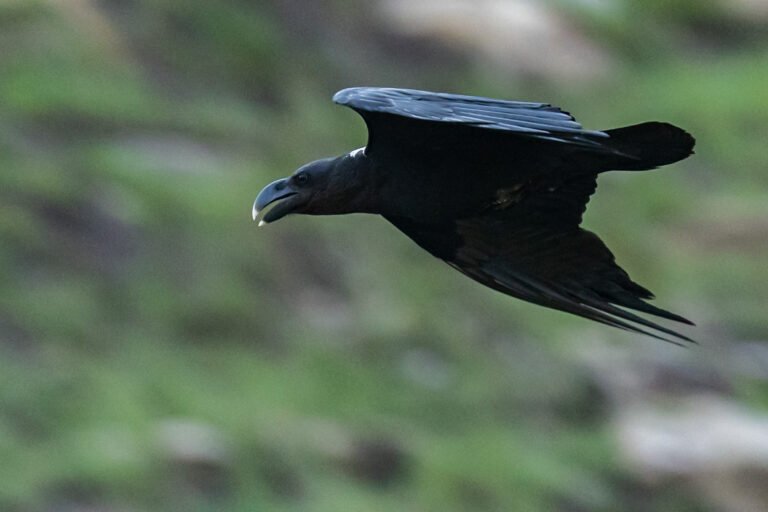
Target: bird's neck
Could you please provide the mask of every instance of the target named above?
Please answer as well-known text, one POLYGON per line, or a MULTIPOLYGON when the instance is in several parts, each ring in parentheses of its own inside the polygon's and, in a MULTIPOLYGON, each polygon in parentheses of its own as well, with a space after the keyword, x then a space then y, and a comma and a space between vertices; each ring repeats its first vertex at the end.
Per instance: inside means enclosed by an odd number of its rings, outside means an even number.
POLYGON ((373 164, 366 156, 360 154, 350 158, 349 156, 341 157, 338 163, 332 171, 326 191, 325 203, 331 206, 329 211, 322 213, 331 214, 364 213, 380 213, 379 196, 377 192, 381 185, 382 177, 373 164))

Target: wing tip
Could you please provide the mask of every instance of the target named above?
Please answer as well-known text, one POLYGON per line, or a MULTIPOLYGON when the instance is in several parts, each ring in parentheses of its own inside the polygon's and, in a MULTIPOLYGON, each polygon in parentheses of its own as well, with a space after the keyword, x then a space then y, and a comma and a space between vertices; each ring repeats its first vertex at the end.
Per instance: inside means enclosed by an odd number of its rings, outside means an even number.
POLYGON ((336 92, 332 97, 332 101, 337 104, 346 105, 358 89, 361 89, 358 87, 351 87, 349 88, 345 88, 336 92))
MULTIPOLYGON (((637 332, 675 344, 685 346, 658 333, 673 337, 691 344, 698 345, 697 341, 672 329, 663 326, 655 322, 633 314, 625 310, 614 306, 615 307, 603 309, 603 312, 607 313, 615 317, 618 317, 633 323, 628 324, 637 332), (651 333, 633 324, 638 324, 652 330, 651 333)), ((661 315, 655 312, 650 312, 650 314, 692 326, 696 324, 679 315, 663 310, 659 310, 666 314, 661 315)))
MULTIPOLYGON (((604 316, 610 319, 611 323, 605 322, 610 326, 631 332, 644 335, 679 346, 688 347, 682 342, 686 342, 693 345, 700 345, 696 340, 669 328, 663 326, 655 322, 639 316, 609 303, 604 305, 594 304, 584 304, 591 310, 599 316, 604 316)), ((690 325, 694 325, 692 322, 678 315, 670 314, 676 318, 665 317, 690 325)))

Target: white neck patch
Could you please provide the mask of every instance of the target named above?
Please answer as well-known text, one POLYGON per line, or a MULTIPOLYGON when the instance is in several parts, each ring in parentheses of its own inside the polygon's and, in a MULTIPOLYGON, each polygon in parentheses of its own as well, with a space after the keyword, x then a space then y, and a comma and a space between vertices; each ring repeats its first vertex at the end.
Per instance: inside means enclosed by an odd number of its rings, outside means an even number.
POLYGON ((349 157, 354 158, 361 154, 363 154, 364 156, 365 147, 361 147, 352 151, 348 154, 349 157))

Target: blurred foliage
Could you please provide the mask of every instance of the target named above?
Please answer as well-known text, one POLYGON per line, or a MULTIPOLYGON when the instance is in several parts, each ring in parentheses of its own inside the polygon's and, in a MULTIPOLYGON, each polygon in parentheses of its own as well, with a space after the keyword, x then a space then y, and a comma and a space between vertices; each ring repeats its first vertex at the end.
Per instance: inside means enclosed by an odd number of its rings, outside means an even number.
MULTIPOLYGON (((768 133, 768 35, 763 25, 719 2, 675 1, 558 2, 556 8, 612 56, 611 74, 587 85, 498 72, 464 53, 424 39, 396 35, 377 20, 374 2, 96 0, 0 1, 0 396, 0 510, 367 510, 711 511, 694 491, 659 484, 651 492, 621 463, 610 431, 607 399, 596 389, 595 376, 576 354, 592 340, 621 339, 622 343, 652 343, 490 293, 435 261, 382 221, 364 216, 289 219, 257 232, 248 215, 259 187, 309 160, 361 146, 365 127, 353 113, 331 105, 330 96, 339 87, 364 84, 400 85, 548 101, 568 107, 587 127, 611 127, 653 119, 670 120, 697 135, 697 156, 661 173, 604 175, 586 218, 625 266, 672 308, 696 319, 705 357, 733 340, 768 338, 765 252, 768 247, 765 138, 768 133)), ((768 401, 766 382, 746 380, 735 390, 735 398, 763 408, 768 401)))

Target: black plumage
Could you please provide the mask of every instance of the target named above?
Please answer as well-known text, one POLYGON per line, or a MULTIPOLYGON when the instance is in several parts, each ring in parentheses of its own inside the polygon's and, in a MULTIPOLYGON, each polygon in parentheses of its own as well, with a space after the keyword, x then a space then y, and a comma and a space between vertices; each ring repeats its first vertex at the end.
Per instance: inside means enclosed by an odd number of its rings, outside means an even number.
POLYGON ((504 100, 402 89, 380 88, 352 88, 337 92, 333 101, 356 110, 367 123, 369 138, 367 146, 346 155, 312 162, 300 168, 291 176, 268 185, 258 196, 253 209, 254 220, 265 206, 276 203, 263 218, 262 223, 272 222, 290 213, 319 214, 370 213, 382 215, 424 249, 476 281, 501 292, 537 304, 578 315, 608 325, 670 341, 690 339, 629 310, 690 324, 685 318, 647 303, 653 294, 635 282, 616 263, 611 252, 596 235, 579 227, 599 173, 611 170, 645 170, 679 161, 692 153, 694 138, 683 130, 667 123, 651 122, 605 131, 586 131, 570 114, 548 104, 504 100))

